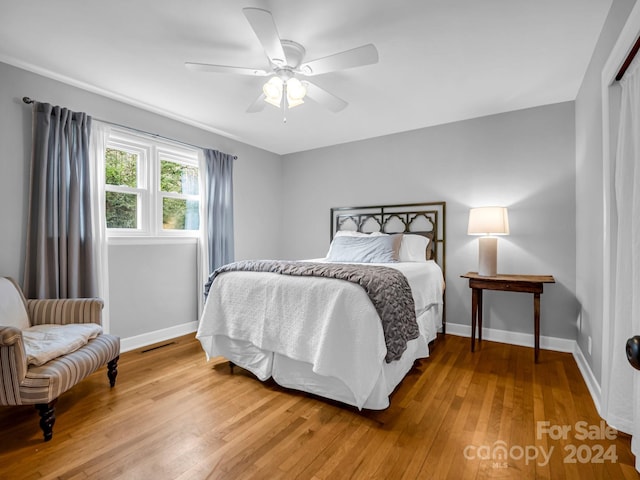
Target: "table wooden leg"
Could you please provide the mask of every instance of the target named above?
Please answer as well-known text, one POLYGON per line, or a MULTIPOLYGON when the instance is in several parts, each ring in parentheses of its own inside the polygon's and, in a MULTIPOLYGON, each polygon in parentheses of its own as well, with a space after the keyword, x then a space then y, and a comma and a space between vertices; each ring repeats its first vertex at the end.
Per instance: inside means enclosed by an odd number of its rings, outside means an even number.
POLYGON ((540 346, 540 293, 534 293, 534 332, 535 340, 534 353, 534 357, 535 363, 538 363, 539 354, 540 346))
POLYGON ((481 343, 482 339, 483 317, 483 289, 477 289, 478 293, 477 305, 478 311, 478 342, 481 343))
POLYGON ((478 307, 478 289, 472 288, 472 310, 471 333, 471 352, 474 352, 475 346, 475 336, 476 326, 478 307))

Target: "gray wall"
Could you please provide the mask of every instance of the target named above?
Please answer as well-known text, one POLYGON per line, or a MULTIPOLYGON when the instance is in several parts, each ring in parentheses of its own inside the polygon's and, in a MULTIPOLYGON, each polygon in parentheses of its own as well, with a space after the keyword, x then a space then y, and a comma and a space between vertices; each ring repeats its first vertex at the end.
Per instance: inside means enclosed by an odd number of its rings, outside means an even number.
MULTIPOLYGON (((28 201, 28 185, 31 131, 31 109, 20 100, 24 96, 86 112, 95 117, 200 146, 218 149, 239 156, 234 166, 235 242, 237 259, 256 257, 277 257, 280 252, 279 235, 280 219, 279 210, 281 203, 282 160, 279 156, 93 93, 46 78, 0 62, 0 225, 0 275, 13 276, 22 282, 28 201)), ((112 332, 125 338, 153 330, 196 321, 196 295, 185 290, 182 283, 187 274, 181 269, 167 271, 163 259, 183 258, 192 270, 191 278, 195 279, 195 257, 185 252, 184 244, 171 245, 164 241, 161 246, 110 246, 110 272, 112 281, 111 316, 112 332), (184 309, 156 307, 146 314, 143 305, 145 301, 167 291, 174 291, 184 309)))
POLYGON ((162 244, 130 245, 115 244, 109 246, 109 281, 111 332, 121 332, 122 337, 132 337, 174 327, 178 324, 198 320, 197 291, 197 277, 195 273, 197 258, 197 243, 193 242, 171 245, 162 244))
POLYGON ((603 333, 603 291, 609 287, 603 284, 604 267, 603 263, 604 227, 603 194, 604 196, 603 172, 602 100, 601 83, 602 70, 619 35, 635 3, 635 0, 614 0, 601 34, 575 103, 576 115, 576 253, 577 298, 581 306, 578 344, 598 382, 601 384, 602 371, 603 333), (592 338, 592 352, 588 353, 588 337, 592 338))
MULTIPOLYGON (((501 273, 553 274, 558 284, 546 286, 542 301, 542 335, 575 340, 578 309, 575 296, 575 152, 573 102, 569 102, 465 121, 288 155, 284 157, 284 227, 287 234, 283 239, 284 253, 290 258, 311 258, 325 255, 329 241, 329 211, 330 207, 446 200, 447 207, 447 322, 470 325, 470 293, 466 281, 458 277, 468 271, 477 270, 477 237, 466 235, 469 207, 488 205, 508 205, 511 235, 499 239, 498 266, 501 273)), ((485 297, 485 325, 490 328, 528 333, 533 331, 531 295, 490 292, 485 297)))

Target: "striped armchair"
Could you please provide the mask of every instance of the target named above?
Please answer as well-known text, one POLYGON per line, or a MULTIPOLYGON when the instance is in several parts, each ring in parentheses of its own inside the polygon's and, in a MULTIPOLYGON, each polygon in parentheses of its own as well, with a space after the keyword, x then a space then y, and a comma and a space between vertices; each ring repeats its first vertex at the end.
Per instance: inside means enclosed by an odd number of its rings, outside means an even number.
POLYGON ((39 366, 28 363, 22 331, 31 326, 47 324, 56 324, 60 325, 84 323, 101 324, 101 317, 103 302, 99 299, 72 299, 26 300, 17 284, 10 278, 0 277, 0 405, 35 405, 40 415, 40 425, 46 442, 52 438, 55 419, 55 405, 59 396, 102 366, 108 364, 107 372, 111 388, 115 385, 120 348, 120 338, 112 335, 101 334, 92 339, 75 351, 50 360, 39 366))

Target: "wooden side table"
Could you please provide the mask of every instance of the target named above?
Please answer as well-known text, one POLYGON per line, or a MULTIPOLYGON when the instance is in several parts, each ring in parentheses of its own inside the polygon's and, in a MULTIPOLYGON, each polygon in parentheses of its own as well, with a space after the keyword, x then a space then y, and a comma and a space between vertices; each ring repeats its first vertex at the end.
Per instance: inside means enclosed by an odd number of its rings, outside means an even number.
POLYGON ((481 342, 482 336, 483 294, 483 290, 511 291, 516 292, 532 293, 534 296, 534 330, 535 342, 534 355, 535 363, 538 363, 540 344, 539 346, 540 334, 540 296, 543 292, 543 283, 555 283, 554 277, 549 275, 513 275, 499 274, 495 276, 482 276, 475 272, 469 272, 460 277, 469 279, 469 286, 472 290, 472 316, 471 351, 473 352, 475 348, 475 342, 476 322, 478 326, 478 341, 481 342))

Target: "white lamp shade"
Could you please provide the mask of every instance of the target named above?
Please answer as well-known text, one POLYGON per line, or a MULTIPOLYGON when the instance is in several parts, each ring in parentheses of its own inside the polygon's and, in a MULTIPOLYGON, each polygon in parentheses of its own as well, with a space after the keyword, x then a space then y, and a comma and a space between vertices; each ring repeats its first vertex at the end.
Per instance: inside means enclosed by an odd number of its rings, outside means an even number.
POLYGON ((509 229, 507 207, 480 207, 470 209, 469 215, 468 232, 469 235, 509 235, 509 229))

